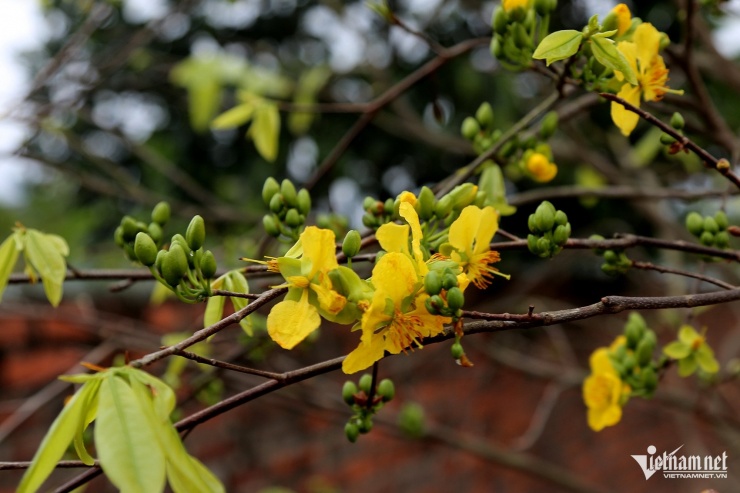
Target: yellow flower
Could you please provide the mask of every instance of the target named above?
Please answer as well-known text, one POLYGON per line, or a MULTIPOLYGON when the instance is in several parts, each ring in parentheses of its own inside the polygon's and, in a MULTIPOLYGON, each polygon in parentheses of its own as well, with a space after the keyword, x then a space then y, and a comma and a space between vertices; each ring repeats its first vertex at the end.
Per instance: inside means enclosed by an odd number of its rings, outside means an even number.
MULTIPOLYGON (((623 41, 618 44, 618 49, 627 59, 636 75, 638 86, 633 86, 628 83, 624 84, 618 94, 618 96, 639 108, 641 96, 646 101, 660 101, 666 92, 682 94, 683 91, 671 90, 666 86, 669 72, 665 65, 663 58, 659 54, 660 41, 661 35, 651 23, 642 23, 636 29, 632 41, 623 41)), ((639 120, 639 116, 613 101, 611 107, 611 115, 614 122, 621 131, 623 135, 628 136, 635 128, 639 120)), ((616 73, 617 78, 622 81, 622 73, 616 73)))
POLYGON ((310 226, 305 229, 300 238, 302 258, 282 257, 277 260, 279 270, 287 282, 288 292, 284 300, 273 307, 267 318, 267 327, 270 337, 283 348, 290 349, 299 343, 320 325, 319 308, 330 314, 338 314, 346 304, 346 298, 333 290, 328 272, 338 268, 335 253, 335 237, 333 231, 310 226))
POLYGON ((622 407, 631 388, 622 381, 610 361, 608 348, 599 348, 591 355, 590 362, 592 373, 583 383, 583 399, 588 409, 587 418, 589 427, 595 431, 599 431, 608 426, 612 426, 618 423, 622 416, 622 407))
POLYGON ((557 174, 558 168, 554 163, 550 162, 548 158, 543 154, 535 152, 527 159, 526 166, 527 170, 532 178, 538 182, 545 183, 551 181, 557 174))
POLYGON ((353 373, 367 368, 383 357, 385 350, 392 354, 397 354, 415 345, 420 347, 424 337, 436 335, 443 331, 443 324, 449 322, 449 318, 429 314, 424 305, 427 294, 419 293, 422 286, 414 263, 408 255, 398 252, 389 252, 381 258, 373 270, 371 281, 375 289, 371 302, 366 308, 361 320, 362 335, 360 345, 346 357, 343 363, 343 372, 353 373))
POLYGON ((411 200, 412 197, 414 203, 416 199, 413 194, 407 192, 406 197, 402 194, 399 212, 400 216, 409 224, 403 225, 392 223, 383 224, 376 233, 376 237, 382 249, 388 252, 397 252, 406 254, 413 258, 415 262, 419 276, 424 276, 428 270, 421 247, 421 240, 423 235, 418 215, 411 200), (411 233, 411 249, 409 249, 409 229, 411 233))
POLYGON ((503 0, 502 4, 505 11, 509 12, 518 8, 529 9, 532 2, 532 0, 503 0))
POLYGON ((631 13, 627 5, 623 3, 620 3, 612 9, 611 13, 615 15, 617 20, 617 36, 620 36, 626 32, 631 26, 631 13))
POLYGON ((467 206, 462 211, 459 217, 452 224, 449 231, 448 242, 440 246, 440 253, 458 263, 468 279, 480 289, 486 288, 490 283, 494 275, 499 275, 508 279, 509 276, 501 273, 490 265, 500 260, 499 252, 489 250, 489 244, 498 227, 498 214, 495 209, 489 206, 482 209, 476 206, 467 206))

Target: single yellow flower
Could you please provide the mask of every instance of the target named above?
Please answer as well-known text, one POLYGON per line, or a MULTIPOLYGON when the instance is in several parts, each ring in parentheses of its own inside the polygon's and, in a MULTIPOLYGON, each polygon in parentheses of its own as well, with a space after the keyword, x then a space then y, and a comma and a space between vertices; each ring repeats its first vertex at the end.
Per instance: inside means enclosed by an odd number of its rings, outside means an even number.
POLYGON ((406 226, 393 223, 382 224, 376 233, 376 237, 382 249, 388 252, 397 252, 404 253, 413 258, 418 271, 419 276, 424 276, 428 270, 421 247, 421 242, 423 235, 418 215, 410 198, 411 196, 415 200, 415 196, 409 192, 408 195, 402 198, 399 209, 399 215, 407 222, 406 226), (409 250, 409 229, 411 234, 411 247, 409 250))
POLYGON ((498 214, 495 209, 489 206, 482 209, 476 206, 468 206, 463 209, 459 217, 452 224, 449 231, 448 242, 440 246, 440 252, 444 255, 457 263, 470 281, 480 289, 486 289, 495 274, 509 279, 509 276, 501 273, 490 265, 500 260, 499 252, 490 250, 489 244, 498 227, 498 214))
POLYGON ((532 3, 532 0, 503 0, 502 4, 505 11, 509 12, 518 8, 529 9, 532 3))
POLYGON ((631 13, 628 6, 624 3, 620 3, 612 9, 611 13, 615 15, 617 20, 617 36, 620 36, 626 32, 631 26, 631 13))
POLYGON ((550 162, 548 158, 543 154, 536 152, 530 155, 526 163, 526 168, 532 178, 537 182, 544 183, 551 181, 557 174, 558 168, 554 163, 550 162))
POLYGON ((328 272, 338 268, 335 253, 335 234, 330 230, 310 226, 305 229, 300 238, 302 249, 301 259, 290 257, 282 257, 276 260, 279 270, 287 282, 288 292, 284 300, 273 307, 267 318, 267 327, 270 337, 283 348, 290 349, 299 343, 320 325, 319 308, 330 314, 338 314, 346 304, 346 298, 333 290, 328 272))
MULTIPOLYGON (((666 86, 669 72, 665 65, 663 58, 659 54, 661 36, 658 30, 649 23, 642 23, 636 28, 632 41, 621 41, 616 48, 623 54, 630 64, 636 76, 638 83, 637 87, 625 82, 617 96, 639 108, 641 96, 646 101, 660 101, 667 91, 682 95, 683 91, 672 90, 666 86)), ((639 120, 638 115, 626 109, 620 103, 612 102, 611 107, 611 117, 624 136, 629 136, 636 126, 639 120)), ((622 73, 616 73, 617 78, 622 81, 622 73)))
POLYGON ((622 381, 610 361, 608 348, 599 348, 591 355, 590 362, 592 373, 583 383, 583 399, 588 409, 587 418, 589 427, 595 431, 599 431, 608 426, 613 426, 621 420, 623 402, 630 390, 629 386, 622 381))
POLYGON ((389 252, 381 258, 373 270, 371 281, 375 289, 371 302, 366 308, 361 320, 362 335, 360 345, 346 357, 343 363, 343 371, 349 374, 365 369, 383 357, 385 351, 395 355, 415 345, 421 347, 422 339, 443 332, 443 324, 449 322, 449 318, 429 314, 424 305, 427 295, 420 292, 422 286, 413 261, 408 255, 398 252, 389 252))

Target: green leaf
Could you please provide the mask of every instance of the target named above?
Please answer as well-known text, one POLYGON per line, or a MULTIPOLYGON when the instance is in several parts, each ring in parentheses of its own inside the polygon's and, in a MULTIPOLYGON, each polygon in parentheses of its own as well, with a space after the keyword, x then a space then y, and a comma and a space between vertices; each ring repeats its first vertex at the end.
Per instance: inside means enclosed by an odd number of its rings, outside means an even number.
POLYGON ((678 367, 678 372, 681 377, 688 377, 696 371, 698 365, 696 360, 693 356, 678 360, 679 369, 678 367))
POLYGON ((65 239, 59 235, 51 234, 45 234, 46 238, 57 250, 62 256, 67 257, 69 254, 69 247, 65 239))
POLYGON ((164 421, 169 422, 170 416, 176 405, 176 397, 174 391, 163 381, 144 371, 129 367, 124 369, 129 377, 139 381, 145 385, 150 389, 151 397, 156 412, 159 418, 164 421))
POLYGON ((720 368, 719 364, 715 357, 713 350, 708 344, 704 343, 695 351, 695 359, 702 370, 707 373, 713 374, 718 372, 720 368))
POLYGON ((635 74, 627 59, 617 48, 613 40, 604 37, 605 32, 591 37, 592 45, 592 53, 597 60, 603 65, 615 71, 621 72, 625 78, 630 84, 634 85, 638 84, 635 74))
POLYGON ((28 229, 26 232, 26 240, 25 249, 27 257, 34 269, 36 269, 42 279, 46 295, 50 303, 54 306, 58 306, 62 296, 62 285, 66 275, 66 262, 63 256, 57 248, 59 243, 55 240, 50 240, 48 236, 36 230, 28 229))
POLYGON ((84 384, 72 397, 52 424, 33 458, 31 465, 25 473, 17 490, 18 493, 31 493, 37 491, 55 467, 57 463, 63 456, 78 430, 81 422, 86 418, 89 404, 95 397, 100 386, 99 381, 91 381, 84 384))
POLYGON ((236 106, 228 110, 215 118, 211 124, 211 128, 218 129, 225 129, 238 127, 250 121, 255 109, 253 101, 249 101, 236 106))
MULTIPOLYGON (((317 66, 303 73, 298 81, 293 101, 297 104, 313 104, 316 100, 316 95, 329 79, 332 73, 326 66, 317 66)), ((291 112, 288 118, 288 126, 291 132, 297 135, 304 134, 310 127, 317 114, 314 112, 296 112, 291 112)))
POLYGON ((95 442, 101 466, 112 483, 121 490, 127 493, 161 493, 165 485, 165 458, 161 448, 153 445, 153 437, 156 431, 143 413, 136 394, 123 378, 114 373, 103 381, 100 388, 98 417, 95 428, 95 442))
POLYGON ((548 66, 554 62, 568 58, 577 53, 584 35, 577 30, 564 30, 552 33, 543 39, 533 54, 533 58, 538 59, 545 59, 548 66))
MULTIPOLYGON (((225 285, 228 286, 227 290, 229 291, 247 294, 249 293, 249 286, 247 280, 239 270, 233 270, 226 274, 225 285)), ((238 311, 246 307, 249 303, 249 299, 234 297, 230 297, 235 310, 238 311)), ((250 317, 246 317, 239 322, 239 324, 248 336, 253 336, 253 328, 250 317)))
POLYGON ((204 315, 204 327, 209 327, 222 319, 224 310, 226 297, 213 295, 208 299, 204 315))
POLYGON ((167 478, 172 489, 176 493, 189 493, 193 491, 205 493, 221 493, 225 491, 224 487, 215 475, 200 462, 186 451, 176 431, 172 429, 166 433, 167 466, 166 470, 167 478))
POLYGON ((90 386, 94 388, 87 397, 86 411, 83 419, 79 421, 73 442, 76 453, 82 462, 89 466, 94 465, 94 459, 87 450, 84 443, 84 433, 90 423, 96 419, 98 406, 98 392, 101 381, 101 379, 90 380, 90 386))
POLYGON ((215 80, 207 80, 188 87, 188 101, 191 127, 198 133, 203 133, 208 130, 212 120, 218 111, 221 101, 221 85, 215 80))
POLYGON ((265 101, 256 108, 253 122, 249 129, 248 134, 254 142, 256 149, 265 160, 272 162, 276 159, 278 152, 278 148, 280 129, 280 116, 278 108, 276 104, 265 101))
POLYGON ((693 344, 696 339, 700 337, 699 333, 690 325, 682 325, 679 330, 678 339, 682 342, 689 346, 693 344))
POLYGON ((498 211, 500 215, 504 216, 513 215, 516 211, 516 207, 509 205, 506 196, 504 179, 503 174, 499 166, 491 161, 489 165, 484 169, 479 180, 479 189, 486 193, 485 205, 489 205, 493 207, 498 211))
POLYGON ((691 347, 679 341, 674 341, 666 345, 663 349, 663 353, 667 356, 673 359, 680 360, 687 357, 691 352, 691 347))
POLYGON ((6 287, 11 273, 17 261, 19 254, 15 238, 16 234, 14 233, 7 238, 0 246, 0 300, 2 299, 2 295, 6 287))

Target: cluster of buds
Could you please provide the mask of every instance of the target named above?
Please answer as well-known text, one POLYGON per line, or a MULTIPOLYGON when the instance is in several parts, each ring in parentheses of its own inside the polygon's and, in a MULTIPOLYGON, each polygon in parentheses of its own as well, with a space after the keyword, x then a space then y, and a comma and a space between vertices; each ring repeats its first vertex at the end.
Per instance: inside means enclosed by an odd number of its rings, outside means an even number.
POLYGON ((373 377, 369 374, 364 374, 356 384, 352 381, 345 382, 342 391, 343 400, 352 409, 353 414, 345 426, 345 434, 348 440, 354 444, 360 435, 370 432, 373 426, 373 417, 385 404, 393 399, 395 395, 395 388, 393 382, 389 379, 383 379, 376 386, 373 377))
POLYGON ((557 0, 505 0, 494 11, 492 18, 492 26, 494 33, 490 48, 492 55, 502 62, 507 68, 516 69, 523 69, 528 68, 534 52, 536 39, 541 38, 542 32, 546 32, 550 14, 557 6, 557 0), (538 27, 538 15, 540 19, 538 27))
MULTIPOLYGON (((601 268, 604 273, 611 276, 616 276, 624 274, 632 267, 632 260, 628 258, 623 249, 616 249, 595 249, 595 253, 603 257, 604 261, 601 268)), ((605 237, 598 235, 592 235, 589 239, 596 241, 603 241, 605 237)))
POLYGON ((204 220, 200 215, 194 216, 188 226, 185 235, 178 234, 172 235, 168 250, 162 249, 162 226, 169 220, 170 210, 168 203, 160 202, 152 212, 152 224, 147 226, 128 216, 124 217, 115 234, 116 240, 130 259, 148 267, 156 279, 176 294, 180 300, 190 303, 201 302, 211 295, 210 280, 215 276, 217 269, 215 257, 211 251, 203 249, 206 234, 204 220), (133 230, 136 231, 131 240, 133 230))
POLYGON ((571 233, 571 226, 565 213, 560 210, 556 210, 554 206, 548 201, 543 201, 537 208, 535 212, 528 217, 528 226, 531 232, 527 237, 528 247, 531 253, 542 258, 551 258, 562 250, 569 238, 571 233))
POLYGON ((384 201, 378 200, 369 196, 363 200, 363 208, 365 212, 362 218, 363 225, 367 227, 375 230, 383 224, 393 221, 395 216, 394 210, 397 211, 394 200, 390 198, 384 201))
POLYGON ((632 396, 651 397, 656 389, 658 380, 657 374, 658 368, 663 365, 653 360, 653 354, 656 347, 657 340, 655 332, 648 327, 642 316, 637 313, 633 312, 629 316, 624 328, 624 337, 619 337, 612 346, 610 354, 612 364, 622 380, 630 386, 632 396))
POLYGON ((481 154, 487 151, 502 136, 502 131, 493 127, 494 121, 494 113, 491 105, 487 102, 483 102, 479 107, 474 117, 470 116, 464 119, 461 128, 461 133, 463 137, 471 142, 476 153, 481 154))
POLYGON ((424 287, 429 296, 425 301, 425 305, 429 313, 433 315, 440 315, 448 317, 452 317, 454 321, 462 317, 462 308, 465 300, 464 295, 458 284, 458 279, 456 274, 451 268, 447 267, 440 272, 436 270, 430 270, 424 278, 424 287))
POLYGON ((304 228, 306 218, 311 209, 311 198, 308 190, 303 188, 297 191, 294 185, 289 179, 284 179, 280 184, 272 176, 265 181, 262 191, 262 197, 264 202, 269 208, 271 212, 263 216, 263 225, 265 230, 269 235, 287 242, 296 242, 304 228))
POLYGON ((703 245, 723 249, 727 248, 729 245, 728 219, 723 211, 719 211, 713 216, 703 216, 697 212, 692 212, 687 215, 686 220, 686 229, 693 235, 698 238, 703 245))

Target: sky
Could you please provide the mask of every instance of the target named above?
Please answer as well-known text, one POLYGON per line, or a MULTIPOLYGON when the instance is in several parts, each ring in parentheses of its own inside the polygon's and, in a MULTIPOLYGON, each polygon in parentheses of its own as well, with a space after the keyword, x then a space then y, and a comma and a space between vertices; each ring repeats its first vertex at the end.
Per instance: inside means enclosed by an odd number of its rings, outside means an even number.
MULTIPOLYGON (((2 77, 0 85, 0 204, 17 205, 22 201, 22 182, 43 179, 45 171, 32 162, 11 155, 28 134, 29 129, 16 120, 10 119, 8 115, 22 99, 32 79, 19 59, 19 53, 41 47, 50 32, 43 18, 38 0, 0 0, 0 73, 2 77)), ((730 0, 724 7, 729 13, 715 33, 717 48, 728 57, 740 57, 740 0, 730 0)), ((145 22, 166 13, 165 0, 124 0, 124 14, 130 21, 145 22)), ((604 8, 604 0, 583 0, 589 10, 597 12, 604 8)), ((439 0, 406 0, 410 5, 439 0)), ((346 46, 345 42, 337 46, 346 46)))

